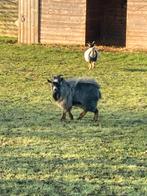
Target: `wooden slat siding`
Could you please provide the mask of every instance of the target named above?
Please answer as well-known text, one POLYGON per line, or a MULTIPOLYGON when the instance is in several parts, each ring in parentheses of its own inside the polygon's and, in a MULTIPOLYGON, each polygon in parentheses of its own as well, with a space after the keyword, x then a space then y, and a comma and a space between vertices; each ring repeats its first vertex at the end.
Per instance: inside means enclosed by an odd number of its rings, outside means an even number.
POLYGON ((29 43, 28 40, 28 33, 29 35, 28 28, 28 11, 29 7, 28 6, 28 1, 30 0, 26 0, 23 2, 24 6, 23 4, 24 10, 24 14, 25 18, 24 25, 24 43, 29 43))
POLYGON ((19 0, 18 7, 18 20, 19 18, 18 23, 18 40, 20 43, 21 35, 21 27, 20 29, 21 25, 20 14, 21 10, 20 12, 21 8, 21 4, 20 6, 21 2, 21 0, 19 0))
POLYGON ((40 3, 40 42, 43 43, 48 43, 55 44, 53 43, 66 44, 85 44, 85 25, 86 17, 85 19, 86 13, 86 1, 84 0, 59 0, 61 1, 53 0, 41 0, 40 3))
POLYGON ((20 27, 18 39, 19 43, 24 43, 29 44, 34 43, 38 43, 39 40, 38 39, 39 31, 38 33, 39 27, 38 23, 39 7, 39 0, 19 0, 19 29, 20 27))
POLYGON ((128 4, 127 21, 127 27, 126 42, 126 46, 129 48, 138 48, 147 49, 147 0, 128 0, 128 4))
POLYGON ((35 0, 35 23, 34 27, 35 35, 35 43, 38 43, 39 41, 39 32, 40 34, 39 29, 40 29, 39 26, 39 1, 41 0, 37 0, 36 2, 35 0))
POLYGON ((98 44, 106 45, 110 45, 125 46, 126 30, 126 5, 124 0, 124 5, 122 0, 94 0, 92 1, 87 1, 87 21, 86 36, 86 40, 89 41, 96 40, 98 44))
MULTIPOLYGON (((31 39, 31 43, 34 43, 35 42, 35 38, 32 36, 34 33, 34 13, 31 12, 31 11, 30 9, 31 14, 31 28, 30 26, 31 32, 30 31, 31 39)), ((34 3, 35 2, 31 1, 31 9, 34 7, 34 3)))
POLYGON ((24 0, 19 0, 20 5, 20 9, 19 12, 20 10, 19 21, 20 27, 19 25, 20 31, 20 37, 19 35, 20 40, 18 40, 18 42, 23 43, 24 39, 23 41, 24 37, 24 22, 21 20, 23 20, 24 8, 24 0))
POLYGON ((28 34, 27 35, 28 43, 32 43, 31 38, 31 1, 28 1, 28 23, 27 21, 28 34))
POLYGON ((18 0, 0 0, 0 35, 11 36, 17 37, 18 32, 18 28, 15 23, 18 18, 18 0))

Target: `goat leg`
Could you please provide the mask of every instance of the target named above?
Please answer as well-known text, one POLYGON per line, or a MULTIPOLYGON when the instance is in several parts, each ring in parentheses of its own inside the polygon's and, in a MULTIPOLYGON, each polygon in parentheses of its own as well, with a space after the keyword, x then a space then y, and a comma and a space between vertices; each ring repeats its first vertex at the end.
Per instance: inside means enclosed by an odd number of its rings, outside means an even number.
POLYGON ((92 69, 96 68, 95 67, 95 62, 92 62, 92 69))
POLYGON ((61 117, 61 121, 66 120, 66 112, 64 110, 63 113, 61 117))
POLYGON ((78 120, 82 119, 86 114, 88 112, 84 110, 81 114, 80 112, 80 117, 79 115, 78 120))
POLYGON ((71 112, 71 110, 69 110, 68 113, 71 120, 73 120, 73 116, 71 112))
POLYGON ((92 67, 92 64, 90 62, 89 65, 89 71, 92 67))
POLYGON ((94 121, 98 121, 99 116, 99 112, 97 108, 94 113, 94 118, 93 119, 94 121))

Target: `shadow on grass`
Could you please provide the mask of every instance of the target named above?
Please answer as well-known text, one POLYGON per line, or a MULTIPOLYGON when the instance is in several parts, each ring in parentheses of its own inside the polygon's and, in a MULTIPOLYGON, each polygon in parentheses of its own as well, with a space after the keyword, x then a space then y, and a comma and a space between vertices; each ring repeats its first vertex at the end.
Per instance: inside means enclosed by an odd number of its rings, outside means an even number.
MULTIPOLYGON (((73 109, 74 120, 69 120, 69 116, 65 122, 61 122, 60 120, 61 114, 62 112, 60 110, 56 110, 48 105, 45 105, 41 107, 34 106, 29 108, 21 107, 14 107, 10 109, 6 109, 6 107, 2 107, 1 109, 1 113, 0 117, 1 125, 2 128, 1 131, 6 133, 8 131, 13 129, 17 129, 18 131, 22 129, 28 128, 28 129, 33 131, 37 130, 42 131, 49 130, 55 132, 61 132, 58 130, 68 130, 72 132, 72 134, 74 134, 74 130, 82 130, 87 129, 85 130, 101 131, 106 128, 111 129, 121 128, 125 129, 134 127, 145 126, 147 125, 147 115, 144 111, 140 112, 128 111, 114 111, 112 112, 104 110, 105 111, 101 111, 99 123, 95 123, 92 119, 93 119, 93 113, 90 113, 85 116, 82 120, 76 120, 79 115, 80 111, 74 110, 73 109)), ((76 131, 75 132, 77 135, 76 131)))
POLYGON ((0 37, 0 44, 16 44, 17 42, 17 38, 13 37, 0 37))
POLYGON ((136 72, 147 72, 147 69, 143 68, 126 68, 122 70, 125 70, 123 71, 136 72))
POLYGON ((114 165, 113 169, 111 163, 109 165, 100 163, 95 160, 68 159, 63 159, 58 158, 51 160, 46 160, 42 158, 34 159, 35 158, 10 157, 8 162, 10 167, 6 166, 6 167, 12 170, 11 179, 6 180, 4 175, 0 180, 1 192, 2 195, 17 194, 25 193, 25 195, 38 194, 43 194, 44 195, 48 194, 53 195, 72 195, 76 194, 89 195, 94 195, 98 194, 105 195, 127 195, 131 192, 131 195, 136 194, 136 193, 145 195, 145 182, 143 183, 141 179, 145 177, 145 169, 140 168, 134 172, 134 171, 126 166, 122 167, 122 165, 114 165), (19 172, 22 173, 24 179, 17 179, 17 175, 19 172), (71 179, 65 180, 69 176, 76 176, 76 180, 71 179), (17 161, 15 167, 12 166, 13 161, 17 161), (81 167, 80 162, 86 165, 86 167, 81 167), (118 177, 124 180, 118 181, 117 179, 118 177), (46 175, 45 179, 39 179, 46 175), (33 177, 37 180, 28 179, 33 177), (130 177, 137 181, 130 180, 130 177), (77 166, 78 163, 80 167, 77 166))
POLYGON ((99 194, 104 195, 116 195, 117 193, 120 195, 124 195, 128 193, 129 192, 133 193, 140 192, 140 190, 143 185, 141 184, 136 185, 133 187, 126 187, 128 186, 124 184, 115 183, 111 185, 107 185, 106 183, 102 181, 99 183, 93 183, 81 181, 73 182, 68 182, 61 180, 54 180, 50 179, 46 180, 31 180, 26 179, 22 180, 6 180, 0 181, 1 187, 1 194, 4 195, 11 195, 13 194, 18 195, 22 194, 23 195, 52 195, 61 196, 70 195, 68 196, 77 195, 95 195, 99 194))
MULTIPOLYGON (((3 107, 1 111, 1 129, 0 133, 2 137, 1 172, 1 178, 0 182, 1 188, 1 193, 4 195, 15 194, 13 195, 21 194, 32 195, 30 194, 51 195, 72 195, 76 194, 83 195, 126 195, 130 194, 135 195, 136 193, 145 195, 145 166, 146 162, 144 157, 138 153, 144 152, 145 145, 141 144, 144 143, 142 130, 145 131, 146 119, 146 114, 143 112, 137 113, 129 111, 119 111, 109 112, 105 110, 101 112, 101 122, 100 126, 93 122, 90 114, 86 116, 80 121, 74 120, 61 123, 60 118, 61 112, 46 105, 40 106, 24 107, 24 106, 12 108, 3 107), (137 158, 137 153, 139 154, 137 158)), ((75 117, 78 116, 79 111, 73 111, 75 117)))

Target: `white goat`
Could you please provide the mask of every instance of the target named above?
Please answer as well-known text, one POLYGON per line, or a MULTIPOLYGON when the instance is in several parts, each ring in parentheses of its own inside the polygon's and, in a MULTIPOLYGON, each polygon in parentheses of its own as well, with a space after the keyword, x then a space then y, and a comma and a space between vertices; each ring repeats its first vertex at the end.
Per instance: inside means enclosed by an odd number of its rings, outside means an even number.
POLYGON ((95 66, 95 64, 98 58, 99 58, 99 54, 95 46, 95 41, 91 42, 93 43, 88 43, 89 48, 84 52, 84 55, 85 61, 89 63, 89 69, 93 69, 95 66))

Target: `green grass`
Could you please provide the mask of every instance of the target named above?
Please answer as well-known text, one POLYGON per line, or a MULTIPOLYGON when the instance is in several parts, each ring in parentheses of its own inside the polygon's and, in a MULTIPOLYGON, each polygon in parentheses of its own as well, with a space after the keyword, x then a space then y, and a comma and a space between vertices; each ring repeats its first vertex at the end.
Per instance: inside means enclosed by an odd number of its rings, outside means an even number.
POLYGON ((134 196, 143 195, 147 195, 147 154, 146 150, 147 139, 146 135, 147 127, 147 53, 143 52, 113 52, 101 51, 101 58, 94 70, 89 71, 87 65, 83 59, 83 49, 79 47, 50 46, 36 45, 28 46, 24 45, 10 44, 14 41, 4 41, 1 37, 0 42, 0 142, 1 149, 0 156, 0 195, 74 195, 78 196, 109 195, 129 195, 134 196), (63 74, 67 77, 79 77, 83 76, 95 78, 101 86, 102 98, 99 104, 100 114, 100 121, 99 125, 92 121, 93 114, 89 113, 80 121, 76 120, 81 110, 74 108, 73 113, 75 120, 71 121, 69 119, 65 122, 60 122, 61 111, 54 103, 52 99, 51 92, 46 79, 57 74, 63 74))

